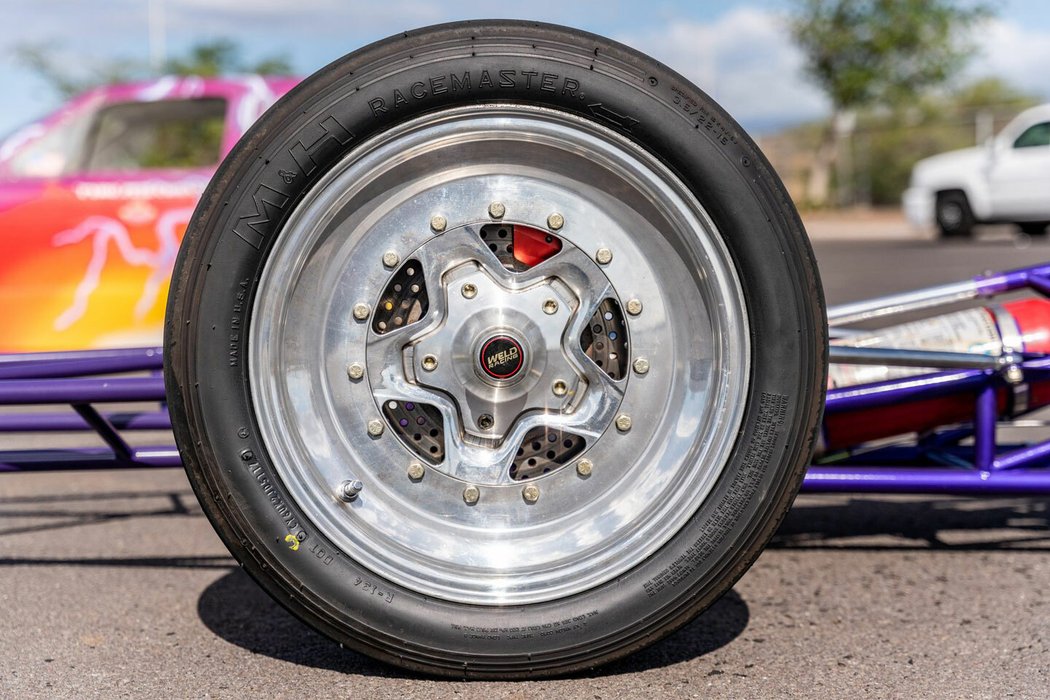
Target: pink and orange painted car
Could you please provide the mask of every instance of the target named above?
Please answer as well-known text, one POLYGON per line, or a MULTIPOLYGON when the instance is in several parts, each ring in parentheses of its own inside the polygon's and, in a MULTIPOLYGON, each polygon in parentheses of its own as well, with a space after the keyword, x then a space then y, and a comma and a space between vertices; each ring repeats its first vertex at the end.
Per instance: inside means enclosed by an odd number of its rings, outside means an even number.
POLYGON ((60 350, 160 344, 169 275, 191 212, 218 163, 262 112, 298 81, 294 79, 247 76, 235 78, 164 77, 150 82, 102 87, 77 97, 56 112, 13 133, 0 144, 0 352, 60 350))

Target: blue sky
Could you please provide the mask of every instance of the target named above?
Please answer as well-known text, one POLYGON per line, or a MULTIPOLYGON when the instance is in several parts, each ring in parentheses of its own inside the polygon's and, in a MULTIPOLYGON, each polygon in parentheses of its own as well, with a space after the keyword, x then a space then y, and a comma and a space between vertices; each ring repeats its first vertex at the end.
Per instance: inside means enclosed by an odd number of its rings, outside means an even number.
MULTIPOLYGON (((248 58, 276 54, 288 55, 298 73, 305 74, 366 43, 412 27, 450 20, 498 16, 541 20, 574 26, 621 40, 668 63, 714 96, 750 130, 766 131, 826 114, 826 102, 799 72, 800 56, 791 44, 781 22, 792 0, 725 0, 716 3, 681 0, 515 0, 456 0, 442 3, 411 0, 151 0, 164 17, 164 44, 169 55, 179 54, 195 41, 222 36, 237 40, 248 58)), ((72 68, 118 59, 146 62, 150 54, 148 20, 150 0, 8 0, 0 33, 0 85, 5 107, 0 113, 0 135, 56 107, 60 101, 47 86, 13 58, 13 50, 19 43, 54 45, 57 57, 72 68)), ((1050 4, 1042 0, 998 0, 998 17, 977 32, 978 50, 969 68, 970 76, 999 75, 1050 100, 1050 4)))

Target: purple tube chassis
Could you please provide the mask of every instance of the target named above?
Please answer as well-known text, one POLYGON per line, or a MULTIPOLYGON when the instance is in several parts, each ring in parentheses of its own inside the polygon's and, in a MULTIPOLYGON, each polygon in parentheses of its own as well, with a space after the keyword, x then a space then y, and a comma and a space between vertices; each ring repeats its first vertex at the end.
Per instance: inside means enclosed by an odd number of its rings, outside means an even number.
MULTIPOLYGON (((1033 379, 1050 379, 1050 357, 1009 352, 999 356, 897 349, 860 349, 835 345, 831 350, 831 362, 936 367, 942 371, 890 381, 829 390, 825 407, 826 414, 886 406, 916 398, 928 398, 967 390, 975 396, 972 424, 947 427, 909 442, 827 456, 808 470, 802 489, 811 492, 933 493, 983 495, 1004 494, 1050 494, 1050 441, 1007 445, 997 439, 998 412, 995 392, 1005 385, 1033 379)), ((21 450, 0 450, 0 472, 180 466, 181 461, 175 445, 131 445, 127 436, 133 432, 167 430, 171 425, 165 405, 161 347, 131 349, 0 355, 0 406, 62 406, 65 410, 0 413, 0 433, 61 432, 94 432, 104 444, 95 447, 21 450), (149 408, 115 412, 98 406, 119 403, 147 404, 149 408)), ((1050 296, 1050 265, 1042 265, 828 309, 833 337, 841 326, 1027 289, 1050 296)))

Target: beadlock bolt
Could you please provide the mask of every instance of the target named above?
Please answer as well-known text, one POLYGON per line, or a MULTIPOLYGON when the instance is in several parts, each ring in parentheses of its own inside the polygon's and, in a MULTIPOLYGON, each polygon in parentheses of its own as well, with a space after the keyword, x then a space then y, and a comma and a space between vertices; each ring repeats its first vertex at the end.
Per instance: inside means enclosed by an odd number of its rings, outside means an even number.
POLYGON ((382 420, 378 419, 372 419, 368 421, 367 428, 368 434, 373 437, 378 437, 382 435, 384 431, 384 424, 382 420))
POLYGON ((621 432, 628 432, 632 426, 632 419, 628 414, 622 413, 616 417, 615 422, 616 428, 621 432))
POLYGON ((557 302, 553 299, 548 299, 544 301, 542 308, 545 314, 550 315, 555 314, 558 310, 559 306, 557 302))
POLYGON ((359 495, 363 488, 363 483, 358 479, 343 481, 338 490, 338 495, 340 499, 346 502, 352 501, 359 495))
POLYGON ((364 303, 356 303, 352 310, 354 318, 360 321, 367 320, 370 314, 370 307, 364 303))
POLYGON ((540 494, 539 489, 535 485, 529 484, 522 489, 522 497, 526 503, 533 504, 538 501, 540 494))
POLYGON ((439 214, 431 217, 430 222, 430 226, 433 231, 437 233, 440 233, 446 230, 448 221, 445 216, 439 214))
POLYGON ((491 218, 500 219, 505 215, 506 211, 505 205, 503 203, 496 201, 489 204, 488 212, 491 218))
POLYGON ((418 462, 413 462, 408 466, 407 473, 411 480, 417 481, 423 478, 425 471, 423 465, 418 462))
POLYGON ((595 259, 599 264, 606 265, 610 263, 613 258, 613 253, 609 248, 601 247, 595 252, 595 259))
POLYGON ((552 391, 554 395, 560 397, 564 396, 567 392, 568 387, 565 381, 559 379, 553 382, 552 387, 552 391))
POLYGON ((430 353, 422 358, 421 365, 424 370, 430 372, 435 370, 438 365, 438 358, 430 353))
POLYGON ((562 214, 556 212, 550 214, 547 219, 548 228, 555 231, 560 230, 564 225, 564 218, 562 214))
POLYGON ((576 465, 576 472, 582 477, 586 477, 591 475, 593 468, 593 464, 591 460, 586 458, 583 458, 578 461, 576 465))
POLYGON ((637 316, 642 312, 643 306, 641 301, 635 298, 633 298, 627 301, 626 308, 628 313, 633 316, 637 316))
POLYGON ((353 362, 347 366, 347 374, 350 379, 355 381, 361 379, 364 374, 364 368, 362 364, 358 362, 353 362))
POLYGON ((473 299, 477 294, 478 290, 477 286, 472 283, 465 283, 461 288, 461 293, 463 297, 469 299, 473 299))
POLYGON ((389 268, 397 266, 400 261, 399 255, 395 251, 391 250, 384 253, 382 259, 384 265, 389 268))
POLYGON ((480 491, 478 487, 473 485, 468 485, 463 492, 463 500, 469 505, 474 505, 479 501, 480 495, 480 491))
POLYGON ((643 375, 649 372, 650 366, 650 362, 644 356, 634 359, 633 368, 636 374, 643 375))

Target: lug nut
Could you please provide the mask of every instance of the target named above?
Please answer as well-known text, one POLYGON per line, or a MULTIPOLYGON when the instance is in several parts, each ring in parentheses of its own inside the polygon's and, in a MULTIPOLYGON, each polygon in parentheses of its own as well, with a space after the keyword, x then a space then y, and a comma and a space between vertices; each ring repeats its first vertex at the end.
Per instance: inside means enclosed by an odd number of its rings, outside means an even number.
POLYGON ((644 356, 634 359, 633 368, 636 374, 642 375, 646 374, 650 368, 650 363, 644 356))
POLYGON ((533 504, 537 502, 540 494, 539 489, 535 485, 529 484, 522 489, 522 497, 526 503, 533 504))
POLYGON ((400 261, 399 255, 395 251, 391 250, 384 253, 382 259, 384 265, 389 268, 397 266, 400 261))
POLYGON ((494 424, 494 417, 490 414, 481 414, 477 420, 477 424, 480 429, 484 430, 488 430, 492 428, 494 424))
POLYGON ((437 368, 438 364, 438 359, 433 354, 428 354, 422 358, 421 365, 424 370, 429 372, 433 371, 437 368))
POLYGON ((364 303, 356 303, 352 310, 354 318, 360 321, 367 320, 370 314, 370 307, 364 303))
POLYGON ((343 481, 338 490, 338 497, 345 502, 349 502, 355 499, 363 489, 363 484, 359 479, 343 481))
POLYGON ((442 215, 433 215, 430 220, 430 228, 436 233, 442 233, 447 227, 447 219, 442 215))
POLYGON ((632 418, 627 414, 621 413, 616 417, 615 422, 616 428, 621 432, 628 432, 632 426, 632 418))
POLYGON ((378 437, 382 435, 384 431, 384 424, 382 420, 378 419, 370 419, 367 425, 367 431, 370 436, 374 437, 378 437))
POLYGON ((609 248, 601 247, 595 252, 595 259, 599 264, 606 265, 610 263, 613 257, 613 253, 609 248))
POLYGON ((472 299, 476 296, 478 291, 477 286, 471 283, 467 283, 462 286, 461 291, 463 297, 468 299, 472 299))
POLYGON ((562 380, 555 380, 552 385, 552 391, 554 395, 560 397, 564 396, 567 392, 567 384, 562 380))
POLYGON ((576 465, 576 470, 580 477, 587 477, 591 475, 593 468, 593 464, 591 460, 586 458, 583 458, 578 461, 576 465))
POLYGON ((543 310, 547 315, 551 315, 555 314, 558 310, 559 306, 557 302, 553 299, 546 299, 543 304, 543 310))
POLYGON ((626 306, 627 312, 631 315, 635 316, 640 314, 643 308, 642 303, 640 300, 633 298, 628 300, 626 306))
POLYGON ((555 231, 560 230, 564 224, 564 218, 562 214, 556 212, 549 215, 547 221, 548 228, 555 231))
POLYGON ((493 202, 489 205, 488 212, 491 218, 500 219, 505 215, 506 211, 504 203, 498 202, 493 202))
POLYGON ((424 467, 419 462, 413 462, 408 466, 407 473, 410 479, 416 481, 422 479, 425 473, 424 467))
POLYGON ((469 505, 474 505, 479 501, 480 495, 480 491, 478 487, 473 485, 468 485, 463 492, 463 500, 469 505))
POLYGON ((364 373, 364 368, 362 364, 358 362, 353 362, 347 366, 347 374, 350 379, 355 381, 361 379, 364 373))

